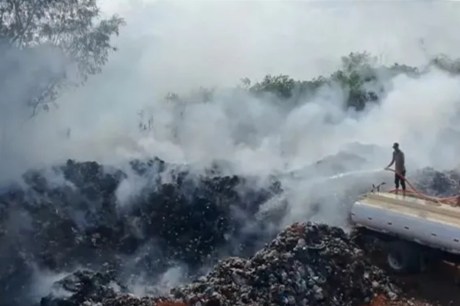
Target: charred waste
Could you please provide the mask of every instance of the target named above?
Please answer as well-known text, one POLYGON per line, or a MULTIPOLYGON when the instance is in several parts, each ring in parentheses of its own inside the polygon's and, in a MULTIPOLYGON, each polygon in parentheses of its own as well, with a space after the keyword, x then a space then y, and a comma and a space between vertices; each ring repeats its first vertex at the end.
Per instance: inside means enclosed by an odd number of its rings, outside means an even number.
POLYGON ((270 222, 278 222, 272 215, 270 221, 256 219, 257 206, 282 191, 279 182, 271 181, 264 187, 250 188, 254 183, 251 177, 221 176, 214 171, 205 175, 192 175, 190 171, 156 159, 145 162, 137 161, 130 162, 130 177, 144 178, 144 186, 121 204, 121 196, 116 196, 123 181, 131 179, 128 174, 118 169, 103 166, 93 162, 77 162, 70 160, 64 165, 44 171, 30 171, 25 174, 23 184, 10 187, 0 197, 1 220, 0 227, 1 238, 0 289, 2 299, 7 298, 9 304, 20 305, 25 293, 33 288, 25 288, 35 273, 43 270, 66 272, 81 268, 93 270, 112 270, 126 279, 131 274, 142 273, 153 276, 161 274, 174 264, 185 263, 192 274, 205 265, 211 265, 220 254, 237 255, 252 254, 268 237, 260 237, 262 233, 273 236, 267 228, 270 222), (250 219, 252 228, 245 226, 250 219))
MULTIPOLYGON (((139 278, 143 278, 143 284, 157 284, 169 269, 181 266, 181 283, 175 289, 162 291, 154 286, 142 294, 196 305, 239 305, 250 303, 261 305, 361 305, 378 293, 395 296, 398 290, 380 269, 369 263, 353 240, 339 228, 313 223, 292 225, 278 234, 289 204, 283 202, 274 213, 259 214, 259 209, 265 203, 276 198, 283 193, 282 183, 274 176, 267 179, 224 174, 218 166, 201 172, 185 166, 169 164, 159 159, 145 161, 133 161, 123 168, 104 166, 94 162, 78 162, 71 160, 61 166, 25 172, 20 183, 2 188, 0 199, 0 293, 2 305, 90 305, 95 302, 104 305, 146 305, 161 298, 137 298, 131 295, 139 278), (42 274, 52 275, 45 285, 42 274)), ((425 192, 436 195, 453 195, 459 188, 459 174, 455 171, 443 173, 430 169, 422 169, 416 173, 416 187, 425 192)))

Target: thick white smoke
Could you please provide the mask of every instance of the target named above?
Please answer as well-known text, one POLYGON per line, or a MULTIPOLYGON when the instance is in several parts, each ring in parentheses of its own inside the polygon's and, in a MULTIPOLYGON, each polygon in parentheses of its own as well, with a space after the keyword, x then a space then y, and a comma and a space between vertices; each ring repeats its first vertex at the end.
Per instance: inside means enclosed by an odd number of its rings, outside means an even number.
MULTIPOLYGON (((382 76, 381 83, 388 91, 379 105, 370 106, 360 113, 342 110, 346 94, 339 87, 326 87, 291 111, 266 97, 256 98, 241 90, 230 89, 243 77, 259 80, 268 74, 287 74, 296 79, 307 80, 322 75, 326 76, 340 68, 340 57, 353 52, 367 51, 377 56, 382 64, 426 65, 432 55, 443 53, 454 58, 460 51, 457 28, 460 17, 460 6, 452 2, 408 1, 404 2, 342 1, 194 1, 98 0, 105 14, 119 13, 128 22, 117 41, 119 51, 112 56, 103 73, 91 78, 85 87, 65 90, 57 101, 59 108, 30 119, 30 109, 18 102, 35 81, 54 73, 61 73, 66 60, 54 50, 42 48, 32 55, 20 53, 11 56, 27 61, 24 72, 16 71, 15 78, 10 78, 0 98, 0 188, 29 168, 58 163, 70 158, 116 164, 134 157, 149 158, 157 156, 167 161, 207 165, 215 160, 227 161, 229 171, 254 174, 280 173, 285 193, 281 195, 290 204, 285 223, 311 218, 337 225, 345 225, 348 200, 362 185, 393 181, 390 174, 373 170, 384 168, 390 160, 392 143, 398 141, 406 154, 408 173, 425 165, 440 169, 457 167, 460 148, 460 78, 433 69, 416 79, 403 75, 392 78, 382 76), (211 102, 195 101, 182 105, 163 101, 168 91, 184 95, 200 87, 217 88, 211 102), (151 130, 139 132, 140 110, 145 110, 142 120, 150 122, 151 130), (335 174, 357 170, 352 174, 326 179, 335 174), (33 75, 29 71, 43 71, 44 66, 46 74, 33 75)), ((129 178, 122 183, 116 193, 121 208, 147 183, 128 172, 129 178)), ((180 282, 182 270, 173 269, 164 275, 165 288, 180 282)), ((42 295, 49 290, 49 282, 41 282, 36 295, 42 295)), ((274 200, 262 207, 268 211, 281 203, 274 200)), ((138 294, 145 293, 140 281, 139 289, 138 294)))
MULTIPOLYGON (((234 171, 259 174, 300 169, 346 148, 351 142, 377 146, 381 149, 370 153, 357 148, 348 150, 366 159, 358 166, 370 169, 382 168, 389 162, 392 142, 399 141, 406 154, 409 171, 422 166, 449 168, 457 166, 457 153, 459 149, 457 116, 460 94, 457 90, 460 80, 434 69, 416 80, 403 75, 392 79, 382 77, 382 83, 389 91, 379 106, 370 107, 361 113, 345 112, 342 107, 346 93, 335 87, 323 88, 317 95, 290 112, 264 98, 254 98, 242 92, 228 89, 238 83, 241 76, 259 80, 265 75, 283 73, 300 80, 329 74, 339 68, 340 57, 354 51, 366 51, 377 56, 384 65, 396 62, 411 65, 425 65, 432 54, 444 53, 454 57, 460 49, 454 26, 460 16, 460 8, 453 3, 413 2, 393 3, 304 2, 220 1, 99 1, 105 13, 119 13, 128 21, 117 42, 119 48, 101 75, 93 77, 85 87, 64 92, 58 101, 59 108, 28 121, 22 106, 6 107, 0 115, 2 122, 2 171, 0 178, 5 181, 33 166, 59 162, 69 158, 115 163, 128 158, 158 156, 169 161, 188 163, 193 162, 206 164, 216 159, 230 161, 234 171), (169 91, 184 94, 200 86, 218 86, 212 101, 206 103, 199 101, 180 106, 165 102, 162 98, 169 91), (138 128, 140 109, 147 110, 146 117, 151 116, 151 131, 141 133, 138 128)), ((357 167, 344 159, 340 161, 345 172, 357 167)), ((18 80, 15 85, 20 89, 28 86, 18 80)), ((129 198, 129 190, 122 190, 123 198, 129 198)), ((318 170, 318 176, 329 171, 318 170)))

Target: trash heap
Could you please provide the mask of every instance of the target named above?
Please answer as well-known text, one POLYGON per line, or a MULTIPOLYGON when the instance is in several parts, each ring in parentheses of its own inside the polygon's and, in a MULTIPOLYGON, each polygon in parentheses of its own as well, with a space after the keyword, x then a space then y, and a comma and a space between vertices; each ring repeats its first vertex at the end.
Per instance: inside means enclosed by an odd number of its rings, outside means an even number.
MULTIPOLYGON (((359 249, 341 230, 321 225, 307 224, 293 226, 282 232, 276 239, 254 256, 254 252, 275 237, 288 207, 287 202, 266 214, 261 214, 259 208, 268 201, 277 201, 283 193, 279 180, 272 178, 264 179, 223 174, 217 167, 200 172, 185 166, 172 165, 158 159, 144 161, 134 161, 124 168, 107 167, 95 162, 78 162, 70 160, 65 164, 48 169, 29 171, 23 175, 23 184, 0 188, 0 304, 16 306, 30 305, 31 300, 37 301, 37 296, 29 296, 34 290, 32 278, 40 278, 41 271, 60 274, 79 270, 56 283, 52 293, 43 300, 43 305, 55 306, 64 305, 76 306, 88 301, 110 305, 142 305, 159 299, 145 298, 141 300, 127 295, 131 281, 144 276, 147 286, 154 285, 169 268, 182 265, 187 267, 187 278, 202 274, 202 267, 211 267, 224 256, 236 256, 220 262, 209 275, 182 288, 176 288, 169 297, 183 302, 220 303, 219 305, 236 305, 247 302, 257 305, 357 305, 366 301, 377 291, 392 295, 392 289, 386 277, 366 260, 359 249), (120 204, 120 194, 134 187, 136 192, 124 198, 128 203, 120 204), (63 298, 58 292, 67 292, 63 298)), ((456 194, 460 176, 454 172, 439 173, 429 168, 415 173, 414 183, 424 192, 438 196, 456 194)))
POLYGON ((254 184, 255 178, 221 174, 216 168, 204 173, 155 159, 144 161, 134 161, 122 168, 112 168, 93 162, 78 162, 71 160, 64 164, 51 168, 29 171, 23 175, 23 184, 4 188, 0 196, 0 297, 10 305, 24 305, 24 300, 33 289, 29 287, 32 276, 44 270, 59 274, 82 269, 93 271, 116 270, 115 274, 131 277, 143 273, 153 278, 148 280, 155 283, 155 277, 179 262, 187 266, 191 272, 216 261, 221 252, 232 254, 252 253, 261 247, 257 244, 268 239, 260 236, 270 232, 263 227, 269 225, 268 221, 255 219, 259 206, 282 190, 276 183, 254 184), (129 197, 123 206, 120 202, 119 193, 130 179, 129 188, 142 186, 129 197), (255 226, 248 230, 245 226, 248 222, 255 226))
POLYGON ((414 186, 419 190, 424 193, 431 196, 444 197, 454 196, 460 194, 460 173, 458 170, 454 170, 442 172, 436 170, 432 168, 423 168, 423 169, 416 171, 414 175, 408 176, 409 180, 412 180, 411 177, 415 177, 414 186))
POLYGON ((361 250, 348 237, 341 229, 313 223, 293 224, 278 235, 275 239, 249 259, 245 259, 234 257, 223 260, 207 275, 184 287, 173 289, 169 300, 162 298, 172 304, 158 302, 160 298, 147 298, 139 299, 126 295, 104 299, 102 305, 123 305, 130 306, 153 305, 176 305, 172 303, 183 303, 182 305, 206 306, 217 305, 225 306, 238 305, 334 305, 341 306, 362 305, 370 302, 377 294, 395 298, 398 292, 384 272, 370 263, 361 250))
POLYGON ((83 271, 78 271, 54 283, 48 296, 42 298, 39 304, 41 306, 78 306, 93 303, 101 302, 105 299, 114 298, 121 292, 126 289, 119 284, 116 280, 116 276, 113 272, 105 272, 105 273, 82 270, 83 271))

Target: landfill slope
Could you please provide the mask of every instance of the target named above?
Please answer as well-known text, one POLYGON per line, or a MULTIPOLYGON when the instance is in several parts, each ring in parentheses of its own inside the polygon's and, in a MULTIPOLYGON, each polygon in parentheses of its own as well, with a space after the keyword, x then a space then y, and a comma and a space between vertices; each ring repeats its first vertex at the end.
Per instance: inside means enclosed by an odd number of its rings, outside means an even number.
MULTIPOLYGON (((133 161, 123 168, 108 167, 94 162, 68 162, 50 169, 32 170, 24 174, 22 184, 0 187, 0 304, 16 306, 31 305, 81 305, 85 302, 104 303, 108 305, 141 305, 162 295, 185 302, 199 300, 213 302, 216 295, 224 306, 248 302, 258 305, 283 305, 287 303, 298 305, 307 302, 311 305, 357 305, 368 302, 378 292, 390 298, 399 291, 392 286, 386 275, 361 254, 362 250, 341 229, 312 223, 292 226, 283 230, 283 220, 290 206, 284 200, 268 212, 260 213, 260 208, 266 203, 283 199, 283 186, 275 177, 263 178, 225 174, 218 167, 197 172, 190 167, 170 164, 158 159, 144 161, 133 161), (190 285, 176 287, 171 296, 168 290, 158 290, 156 284, 175 267, 185 267, 179 283, 190 285), (139 284, 149 289, 130 297, 139 284), (51 275, 51 281, 43 274, 51 275)), ((414 185, 424 192, 437 195, 453 195, 459 188, 458 171, 441 173, 432 169, 423 169, 412 174, 414 185)))
POLYGON ((68 282, 60 282, 55 288, 56 292, 63 288, 73 290, 72 296, 62 299, 50 297, 42 300, 42 306, 63 305, 91 305, 96 302, 105 305, 162 305, 160 301, 166 301, 191 305, 306 305, 362 305, 370 302, 379 294, 395 299, 399 293, 386 274, 367 259, 362 251, 341 229, 313 223, 294 224, 283 231, 271 242, 249 259, 233 257, 222 260, 206 275, 188 285, 171 290, 171 295, 161 298, 138 298, 118 292, 114 288, 119 288, 101 275, 78 275, 77 286, 69 286, 73 278, 68 278, 68 282), (81 284, 86 282, 86 286, 81 284))
POLYGON ((271 230, 264 228, 283 216, 267 216, 270 220, 255 216, 259 206, 281 191, 278 183, 269 180, 255 184, 255 178, 220 174, 215 168, 205 173, 197 173, 188 168, 170 164, 158 159, 144 161, 133 161, 123 169, 109 167, 93 162, 78 162, 71 160, 64 164, 51 169, 31 170, 24 174, 22 184, 8 186, 0 196, 0 302, 14 306, 29 305, 45 294, 41 280, 44 273, 60 275, 83 269, 96 272, 109 270, 126 284, 142 280, 154 284, 159 276, 170 268, 179 265, 186 266, 190 275, 194 275, 204 266, 211 265, 223 254, 253 254, 268 238, 264 235, 271 235, 271 230), (134 189, 123 203, 119 192, 130 182, 129 188, 134 189))
POLYGON ((175 296, 184 298, 187 302, 198 300, 205 302, 215 299, 220 301, 222 305, 245 305, 249 304, 262 305, 356 305, 371 301, 375 294, 382 293, 391 296, 396 296, 396 290, 382 270, 374 266, 363 256, 363 252, 355 245, 341 229, 312 223, 293 224, 282 232, 264 248, 248 260, 237 258, 231 258, 223 261, 208 275, 203 279, 184 288, 172 291, 175 296))

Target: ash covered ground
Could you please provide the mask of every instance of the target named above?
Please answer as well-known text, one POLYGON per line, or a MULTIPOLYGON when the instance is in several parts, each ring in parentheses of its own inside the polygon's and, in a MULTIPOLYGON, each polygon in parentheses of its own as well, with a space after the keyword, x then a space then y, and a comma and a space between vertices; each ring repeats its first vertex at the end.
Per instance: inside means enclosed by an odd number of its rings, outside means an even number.
MULTIPOLYGON (((274 176, 264 178, 223 174, 218 166, 199 172, 187 166, 168 164, 158 158, 146 161, 133 161, 123 168, 107 167, 94 162, 78 162, 70 160, 64 165, 24 173, 22 183, 3 187, 0 198, 0 248, 0 293, 2 305, 90 305, 95 302, 104 305, 148 305, 160 301, 159 297, 196 305, 330 305, 361 305, 369 302, 378 293, 392 298, 398 296, 399 290, 382 270, 371 263, 361 250, 341 228, 322 224, 314 218, 322 213, 322 205, 312 205, 307 215, 300 216, 302 223, 294 225, 289 223, 296 212, 290 205, 289 190, 282 187, 286 177, 274 176)), ((455 171, 443 173, 424 168, 413 175, 420 190, 435 195, 453 195, 458 190, 459 174, 455 171)), ((346 202, 369 189, 369 182, 358 182, 338 197, 346 202)), ((342 208, 345 212, 350 203, 345 203, 342 208)))

